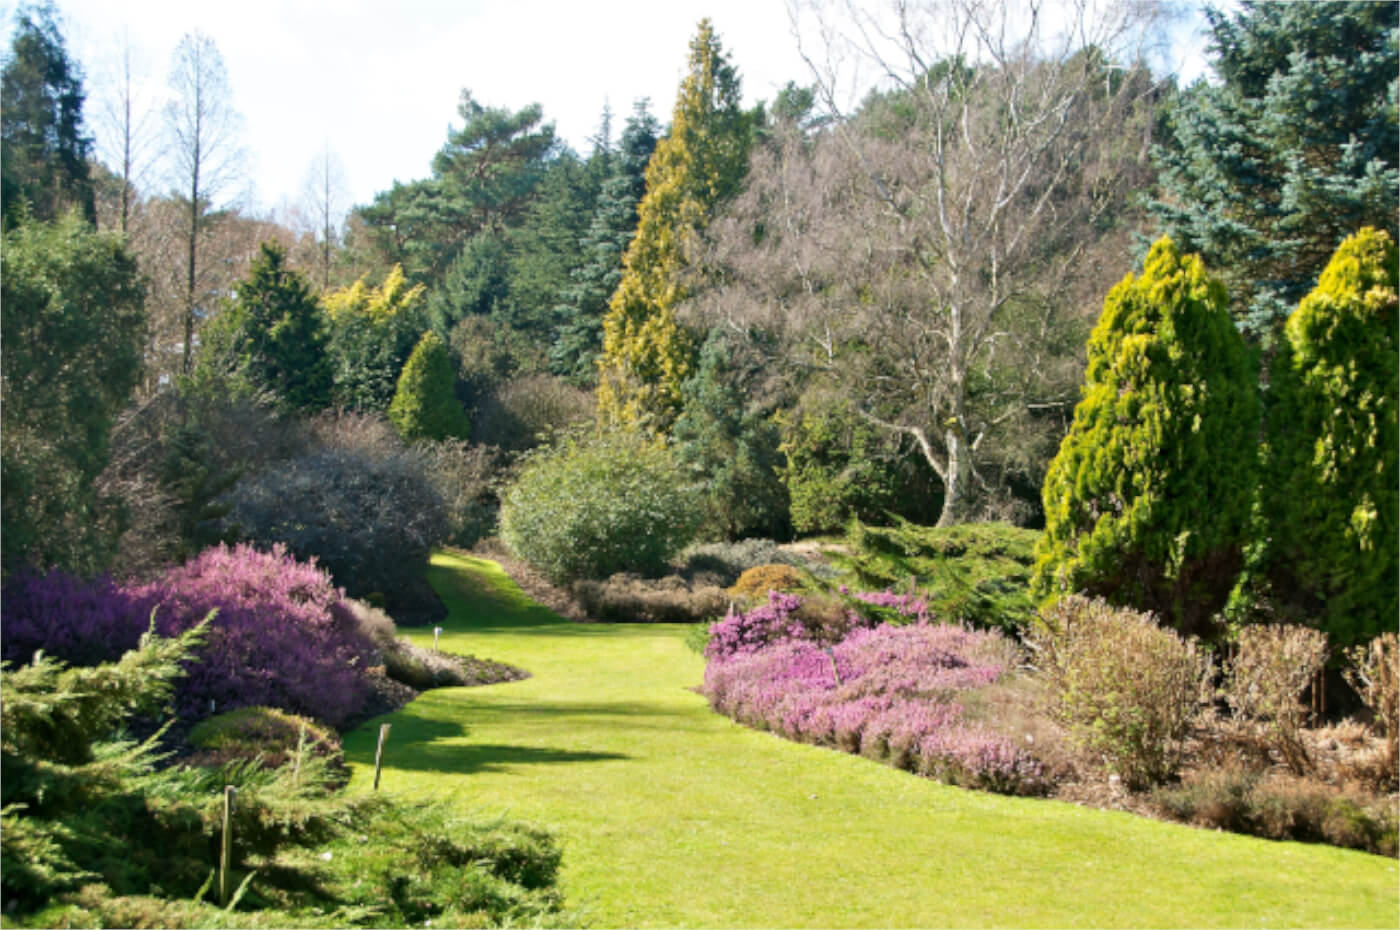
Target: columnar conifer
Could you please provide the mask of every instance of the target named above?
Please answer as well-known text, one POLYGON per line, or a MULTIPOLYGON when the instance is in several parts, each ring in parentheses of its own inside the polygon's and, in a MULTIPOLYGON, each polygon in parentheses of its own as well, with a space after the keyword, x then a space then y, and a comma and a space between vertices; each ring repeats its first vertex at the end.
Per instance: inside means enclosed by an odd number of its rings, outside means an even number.
POLYGON ((598 396, 600 417, 613 423, 638 424, 659 432, 668 431, 681 406, 681 386, 693 369, 695 348, 678 325, 674 311, 687 292, 683 279, 687 246, 707 224, 715 206, 735 191, 745 172, 752 120, 740 106, 739 76, 725 56, 708 20, 702 20, 690 48, 689 70, 680 89, 669 134, 657 146, 646 171, 646 193, 640 205, 638 228, 624 258, 624 273, 605 320, 598 396))
POLYGON ((1222 607, 1240 569, 1256 472, 1257 398, 1255 367, 1229 316, 1224 285, 1207 274, 1198 256, 1183 256, 1165 237, 1151 248, 1141 277, 1128 276, 1108 294, 1101 319, 1089 339, 1086 383, 1069 432, 1049 468, 1043 492, 1047 529, 1039 545, 1033 585, 1040 596, 1083 592, 1149 611, 1187 632, 1206 632, 1210 617, 1222 607))
POLYGON ((1368 227, 1342 243, 1313 290, 1287 319, 1283 342, 1272 366, 1266 418, 1269 444, 1260 507, 1266 537, 1266 575, 1278 606, 1327 631, 1334 642, 1349 643, 1394 629, 1400 608, 1397 598, 1399 475, 1397 468, 1397 398, 1400 392, 1397 334, 1397 247, 1387 233, 1368 227))
POLYGON ((400 375, 394 397, 388 408, 388 417, 405 440, 427 439, 466 438, 469 427, 468 417, 454 397, 454 374, 446 345, 435 332, 429 331, 423 334, 400 375))

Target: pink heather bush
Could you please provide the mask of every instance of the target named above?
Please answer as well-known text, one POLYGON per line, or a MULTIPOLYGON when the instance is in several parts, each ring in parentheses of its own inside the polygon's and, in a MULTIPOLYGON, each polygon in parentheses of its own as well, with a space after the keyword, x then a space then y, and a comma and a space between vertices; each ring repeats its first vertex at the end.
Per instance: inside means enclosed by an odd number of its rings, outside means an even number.
MULTIPOLYGON (((796 606, 787 595, 747 615, 731 616, 713 628, 704 688, 712 707, 735 720, 797 740, 854 752, 955 783, 1012 793, 1043 790, 1042 765, 1006 737, 964 721, 959 695, 995 684, 1014 662, 1015 647, 998 634, 920 621, 909 625, 857 629, 829 650, 802 638, 802 629, 788 620, 796 606), (760 622, 744 622, 761 613, 760 622)), ((918 615, 928 609, 915 598, 894 604, 895 595, 884 594, 881 605, 918 615)))
POLYGON ((161 603, 156 627, 166 636, 187 629, 213 609, 219 610, 205 643, 177 690, 177 706, 182 717, 207 717, 211 699, 219 713, 245 706, 269 706, 309 716, 338 727, 369 695, 365 673, 375 647, 358 632, 346 611, 332 610, 344 595, 314 563, 297 562, 280 544, 267 554, 242 544, 231 549, 222 545, 206 550, 185 565, 171 569, 163 577, 140 590, 161 603))
POLYGON ((188 720, 207 717, 212 699, 219 713, 245 706, 269 706, 316 718, 338 727, 369 695, 366 671, 375 650, 347 610, 335 609, 344 595, 315 564, 298 562, 279 545, 267 554, 242 545, 212 548, 147 585, 122 587, 105 578, 89 583, 55 571, 44 576, 21 574, 9 580, 3 589, 3 658, 26 664, 38 649, 71 664, 90 665, 113 660, 136 645, 155 608, 157 632, 171 636, 198 623, 212 608, 218 611, 206 638, 176 689, 176 711, 188 720))

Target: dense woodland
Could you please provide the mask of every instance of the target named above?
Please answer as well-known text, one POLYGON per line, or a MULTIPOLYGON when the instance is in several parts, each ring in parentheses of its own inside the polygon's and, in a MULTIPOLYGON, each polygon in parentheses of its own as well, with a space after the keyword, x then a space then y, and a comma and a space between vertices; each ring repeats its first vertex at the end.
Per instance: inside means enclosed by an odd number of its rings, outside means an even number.
MULTIPOLYGON (((1146 67, 1133 42, 1155 27, 1133 3, 1063 39, 1041 20, 973 3, 907 7, 888 47, 864 43, 856 26, 830 23, 829 42, 775 99, 748 108, 717 23, 699 22, 673 106, 639 99, 623 117, 604 108, 590 152, 570 150, 540 107, 492 107, 490 87, 466 89, 429 176, 393 187, 338 216, 329 152, 298 222, 280 222, 229 206, 238 162, 237 117, 215 39, 189 34, 176 50, 160 124, 124 113, 122 158, 98 160, 89 126, 89 87, 52 6, 21 6, 3 66, 3 407, 3 555, 7 616, 43 585, 97 585, 120 603, 130 649, 155 604, 183 604, 159 630, 194 649, 206 600, 186 596, 226 558, 314 560, 343 593, 411 623, 441 610, 421 576, 433 548, 497 537, 556 585, 595 586, 617 572, 664 576, 686 545, 861 535, 868 526, 1011 524, 1039 532, 1022 586, 1027 612, 1076 593, 1100 598, 1218 647, 1256 622, 1301 624, 1357 649, 1396 627, 1398 546, 1396 265, 1398 8, 1393 3, 1243 3, 1233 12, 1208 11, 1212 76, 1184 87, 1146 67), (869 55, 888 79, 849 108, 840 98, 845 64, 869 55)), ((325 720, 315 696, 248 699, 206 681, 179 706, 269 703, 325 720)), ((53 643, 24 626, 25 645, 7 635, 5 658, 21 661, 53 643)), ((15 742, 6 697, 6 806, 13 753, 46 751, 15 742)), ((969 619, 1034 640, 1027 623, 969 619)), ((6 858, 6 895, 32 903, 36 887, 13 888, 6 858)), ((168 679, 169 654, 141 659, 168 679)))

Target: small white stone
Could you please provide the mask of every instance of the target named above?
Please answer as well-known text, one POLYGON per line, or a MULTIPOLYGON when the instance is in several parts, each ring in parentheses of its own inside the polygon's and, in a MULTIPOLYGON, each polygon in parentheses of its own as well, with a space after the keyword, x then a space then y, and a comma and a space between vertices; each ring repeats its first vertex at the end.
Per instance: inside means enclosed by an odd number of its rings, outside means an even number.
POLYGON ((328 862, 332 860, 333 855, 329 850, 320 854, 319 857, 322 861, 328 862))

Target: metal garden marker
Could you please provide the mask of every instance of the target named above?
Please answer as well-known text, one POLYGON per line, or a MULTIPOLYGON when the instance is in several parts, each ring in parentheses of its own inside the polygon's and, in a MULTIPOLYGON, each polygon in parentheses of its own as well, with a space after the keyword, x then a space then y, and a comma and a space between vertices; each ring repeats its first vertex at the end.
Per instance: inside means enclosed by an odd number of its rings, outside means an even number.
POLYGON ((299 773, 305 749, 306 733, 306 725, 304 721, 300 724, 299 736, 293 771, 293 781, 294 785, 299 783, 299 773))
POLYGON ((373 786, 373 790, 378 790, 380 778, 383 750, 391 725, 386 723, 381 725, 379 735, 375 759, 375 768, 373 786))
POLYGON ((225 786, 222 825, 222 844, 220 870, 219 893, 221 906, 226 906, 229 898, 229 877, 232 855, 232 841, 231 820, 234 809, 237 790, 235 786, 225 786))
POLYGON ((835 682, 839 688, 843 683, 836 665, 834 658, 834 653, 832 647, 824 647, 824 651, 829 661, 835 682))
POLYGON ((442 629, 440 626, 434 626, 434 650, 437 651, 439 639, 442 629))

